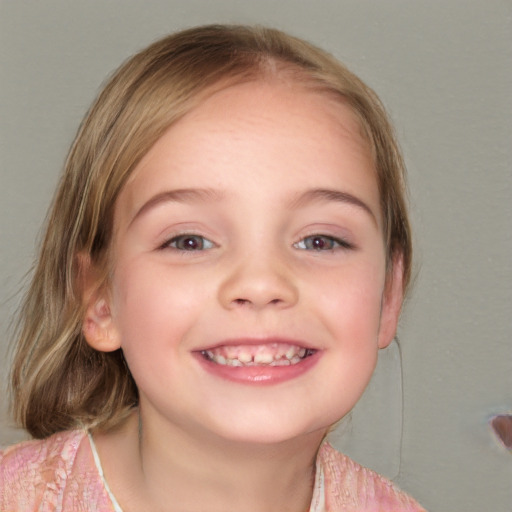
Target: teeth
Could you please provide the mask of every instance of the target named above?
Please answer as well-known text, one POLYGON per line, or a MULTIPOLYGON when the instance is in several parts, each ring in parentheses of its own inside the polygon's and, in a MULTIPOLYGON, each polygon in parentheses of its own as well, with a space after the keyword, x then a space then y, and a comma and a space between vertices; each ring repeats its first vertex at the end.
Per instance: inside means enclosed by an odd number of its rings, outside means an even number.
POLYGON ((238 355, 238 358, 237 358, 235 353, 233 357, 235 358, 242 363, 248 363, 252 361, 252 356, 249 352, 243 351, 238 355))
POLYGON ((267 364, 271 363, 274 359, 273 355, 269 353, 259 353, 254 356, 254 362, 257 364, 267 364))
POLYGON ((229 359, 236 359, 237 357, 237 350, 235 346, 227 346, 225 351, 226 353, 226 358, 229 359))
POLYGON ((297 364, 307 357, 313 354, 314 351, 296 346, 286 347, 275 345, 260 346, 256 348, 230 346, 212 350, 202 351, 203 356, 209 360, 218 364, 237 367, 246 366, 254 366, 258 365, 265 366, 287 366, 297 364))
POLYGON ((287 350, 285 354, 286 358, 291 361, 292 359, 297 353, 294 347, 289 347, 291 348, 287 350))

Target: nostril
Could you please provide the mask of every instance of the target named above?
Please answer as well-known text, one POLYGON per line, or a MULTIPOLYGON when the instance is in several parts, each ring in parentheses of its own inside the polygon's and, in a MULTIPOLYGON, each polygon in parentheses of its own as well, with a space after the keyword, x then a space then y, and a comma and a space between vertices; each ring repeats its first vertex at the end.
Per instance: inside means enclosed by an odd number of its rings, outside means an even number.
MULTIPOLYGON (((250 300, 241 298, 233 300, 233 304, 244 306, 252 303, 250 300)), ((278 299, 273 299, 268 302, 269 305, 273 305, 278 304, 282 302, 281 299, 276 298, 278 299)))

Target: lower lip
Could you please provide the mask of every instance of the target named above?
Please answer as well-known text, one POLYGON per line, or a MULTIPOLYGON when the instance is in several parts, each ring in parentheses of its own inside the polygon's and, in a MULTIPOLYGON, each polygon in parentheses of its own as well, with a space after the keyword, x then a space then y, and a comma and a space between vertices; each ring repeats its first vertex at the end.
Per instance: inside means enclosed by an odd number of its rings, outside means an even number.
POLYGON ((210 373, 218 377, 239 383, 254 385, 273 385, 300 377, 314 367, 320 358, 320 351, 316 351, 315 353, 305 358, 296 364, 287 366, 269 366, 265 365, 257 366, 237 366, 221 365, 207 359, 200 353, 195 353, 196 356, 203 368, 210 373))

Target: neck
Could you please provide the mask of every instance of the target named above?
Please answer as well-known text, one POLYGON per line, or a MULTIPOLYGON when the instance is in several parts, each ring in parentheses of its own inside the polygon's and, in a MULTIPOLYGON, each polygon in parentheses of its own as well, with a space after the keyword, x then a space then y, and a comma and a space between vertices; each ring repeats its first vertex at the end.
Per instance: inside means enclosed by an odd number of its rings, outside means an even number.
POLYGON ((177 503, 180 509, 192 512, 208 510, 212 512, 230 510, 237 510, 245 512, 303 512, 309 510, 313 489, 316 452, 323 436, 323 432, 317 432, 280 443, 257 443, 235 442, 204 433, 190 432, 152 417, 150 422, 142 415, 142 429, 139 434, 138 417, 131 418, 125 430, 126 441, 131 437, 132 458, 135 462, 133 478, 137 488, 137 493, 145 504, 152 504, 151 510, 173 511, 177 503))

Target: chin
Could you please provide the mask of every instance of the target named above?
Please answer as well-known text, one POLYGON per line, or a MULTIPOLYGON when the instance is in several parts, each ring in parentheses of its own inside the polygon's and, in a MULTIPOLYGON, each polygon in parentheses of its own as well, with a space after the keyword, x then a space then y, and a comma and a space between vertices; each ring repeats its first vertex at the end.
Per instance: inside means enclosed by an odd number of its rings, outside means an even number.
POLYGON ((269 419, 267 422, 262 422, 249 424, 230 424, 229 428, 223 429, 219 429, 219 436, 230 442, 237 443, 259 445, 274 445, 301 440, 305 438, 317 439, 319 444, 330 428, 331 424, 305 425, 301 428, 300 424, 293 422, 280 423, 279 421, 269 419))

